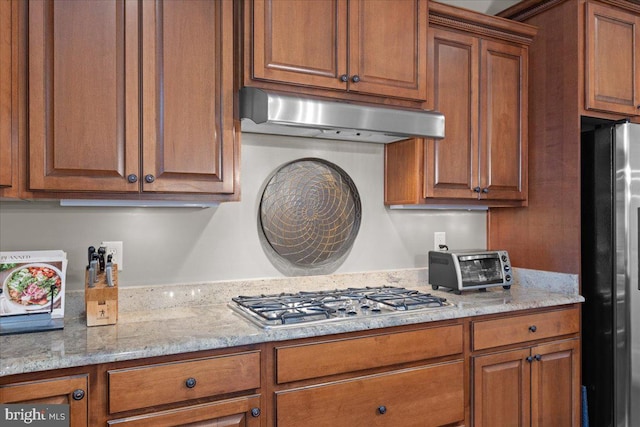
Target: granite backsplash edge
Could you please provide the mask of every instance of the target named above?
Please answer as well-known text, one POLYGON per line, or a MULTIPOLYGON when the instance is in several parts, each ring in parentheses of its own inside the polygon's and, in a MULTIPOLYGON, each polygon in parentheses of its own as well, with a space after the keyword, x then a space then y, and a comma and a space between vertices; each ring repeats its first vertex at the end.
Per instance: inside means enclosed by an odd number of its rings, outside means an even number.
MULTIPOLYGON (((149 286, 137 286, 118 288, 118 311, 122 313, 183 307, 188 307, 227 303, 234 297, 240 295, 254 295, 290 292, 339 289, 351 287, 380 286, 384 285, 408 287, 428 285, 428 268, 407 269, 323 275, 222 281, 200 283, 164 284, 149 286)), ((542 288, 554 293, 577 295, 579 291, 578 276, 573 274, 559 273, 517 268, 513 268, 515 282, 514 286, 542 288)), ((65 297, 65 317, 70 318, 85 316, 84 290, 69 291, 65 297)))

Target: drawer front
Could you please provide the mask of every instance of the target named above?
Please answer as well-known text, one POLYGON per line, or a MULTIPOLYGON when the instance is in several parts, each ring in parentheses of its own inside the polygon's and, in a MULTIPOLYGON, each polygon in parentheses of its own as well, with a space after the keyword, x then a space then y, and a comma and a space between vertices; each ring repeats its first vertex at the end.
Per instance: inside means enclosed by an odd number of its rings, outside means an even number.
POLYGON ((256 389, 260 388, 260 352, 256 351, 225 356, 162 364, 108 371, 109 389, 109 412, 113 413, 211 396, 256 389))
POLYGON ((462 360, 444 364, 410 369, 311 387, 297 389, 276 393, 276 415, 278 427, 289 427, 307 425, 316 427, 340 425, 345 426, 381 426, 426 427, 446 425, 464 420, 464 389, 463 378, 464 366, 462 360))
POLYGON ((260 409, 260 399, 259 395, 250 396, 215 402, 193 405, 164 411, 107 421, 107 426, 126 427, 173 427, 178 426, 203 427, 207 426, 226 427, 260 427, 260 417, 251 415, 252 409, 260 409))
POLYGON ((479 350, 513 344, 522 343, 548 338, 570 334, 578 333, 580 329, 580 323, 579 308, 572 308, 521 316, 507 317, 499 319, 472 322, 473 338, 473 350, 479 350))
POLYGON ((384 334, 374 336, 282 347, 276 348, 277 371, 277 382, 280 384, 292 381, 315 378, 367 369, 423 360, 462 353, 463 345, 463 331, 462 324, 407 332, 384 334))

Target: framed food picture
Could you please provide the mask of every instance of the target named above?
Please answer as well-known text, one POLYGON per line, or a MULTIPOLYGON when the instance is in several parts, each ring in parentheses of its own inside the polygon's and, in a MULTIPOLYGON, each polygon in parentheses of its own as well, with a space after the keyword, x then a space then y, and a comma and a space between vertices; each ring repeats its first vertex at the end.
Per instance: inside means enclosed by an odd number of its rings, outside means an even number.
POLYGON ((52 320, 59 319, 58 325, 63 320, 64 312, 65 279, 67 262, 66 255, 63 251, 22 251, 18 252, 0 252, 0 333, 5 333, 15 322, 24 326, 28 323, 38 323, 38 319, 52 320), (32 316, 38 314, 46 314, 46 316, 32 316))

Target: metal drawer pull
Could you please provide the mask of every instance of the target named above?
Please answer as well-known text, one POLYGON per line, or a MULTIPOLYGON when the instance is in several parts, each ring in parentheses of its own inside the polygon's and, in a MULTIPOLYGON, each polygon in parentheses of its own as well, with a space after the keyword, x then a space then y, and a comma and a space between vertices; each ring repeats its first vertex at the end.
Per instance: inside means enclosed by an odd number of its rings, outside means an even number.
POLYGON ((387 410, 386 406, 379 406, 378 408, 378 412, 382 415, 384 415, 387 411, 387 410))
POLYGON ((186 387, 189 388, 194 388, 196 385, 196 379, 194 378, 188 378, 185 382, 186 387))
POLYGON ((532 332, 536 332, 537 328, 535 325, 533 325, 529 327, 529 331, 532 332))
POLYGON ((81 389, 77 389, 73 391, 72 396, 74 400, 78 401, 83 399, 85 395, 85 391, 81 389))

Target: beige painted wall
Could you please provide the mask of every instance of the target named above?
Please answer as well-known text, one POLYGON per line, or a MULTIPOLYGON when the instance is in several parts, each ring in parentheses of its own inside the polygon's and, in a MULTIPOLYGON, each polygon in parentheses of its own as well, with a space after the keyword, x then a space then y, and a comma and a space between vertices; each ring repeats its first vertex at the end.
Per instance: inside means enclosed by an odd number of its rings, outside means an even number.
POLYGON ((53 202, 0 202, 0 250, 62 249, 69 254, 68 276, 70 289, 80 289, 84 275, 87 247, 103 240, 120 240, 124 241, 125 269, 120 274, 120 286, 127 286, 274 277, 283 276, 268 260, 260 245, 257 230, 257 209, 260 189, 271 172, 283 163, 303 157, 319 157, 333 162, 345 170, 354 181, 361 195, 363 210, 361 227, 351 252, 337 272, 351 272, 419 267, 426 266, 426 252, 433 247, 433 232, 445 230, 450 248, 486 248, 486 212, 390 210, 383 205, 383 145, 260 135, 244 134, 242 144, 242 201, 223 204, 216 208, 95 208, 61 207, 53 202))

